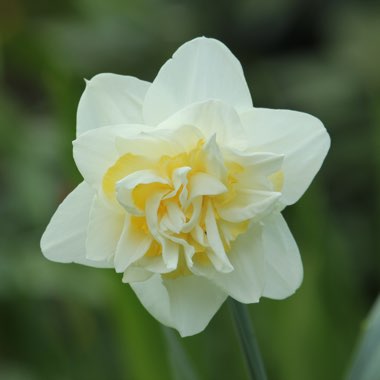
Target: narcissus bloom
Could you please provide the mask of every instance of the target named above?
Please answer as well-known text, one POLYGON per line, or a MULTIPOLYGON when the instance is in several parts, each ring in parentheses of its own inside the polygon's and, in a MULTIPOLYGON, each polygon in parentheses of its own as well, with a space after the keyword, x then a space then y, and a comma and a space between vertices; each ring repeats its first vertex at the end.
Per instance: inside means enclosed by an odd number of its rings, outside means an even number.
POLYGON ((78 107, 77 122, 77 137, 73 144, 74 159, 84 180, 62 203, 52 218, 42 238, 41 245, 44 255, 50 260, 67 263, 73 262, 96 267, 114 268, 132 288, 146 309, 163 324, 177 329, 183 337, 202 331, 228 295, 243 303, 257 303, 262 296, 277 299, 288 297, 301 285, 303 270, 298 248, 281 214, 283 208, 297 201, 308 187, 321 165, 329 149, 330 139, 322 123, 314 117, 300 112, 254 108, 240 63, 222 43, 214 39, 198 38, 181 46, 171 59, 164 64, 152 84, 133 77, 110 74, 101 74, 88 81, 78 107))

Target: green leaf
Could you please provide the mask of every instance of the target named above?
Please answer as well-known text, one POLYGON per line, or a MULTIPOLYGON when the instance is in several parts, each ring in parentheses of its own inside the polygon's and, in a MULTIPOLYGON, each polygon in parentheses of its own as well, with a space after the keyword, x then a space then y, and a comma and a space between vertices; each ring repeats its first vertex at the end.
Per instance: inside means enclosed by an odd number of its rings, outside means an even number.
POLYGON ((380 372, 380 296, 379 296, 369 315, 369 316, 365 323, 361 338, 353 359, 351 367, 346 380, 378 380, 380 372))

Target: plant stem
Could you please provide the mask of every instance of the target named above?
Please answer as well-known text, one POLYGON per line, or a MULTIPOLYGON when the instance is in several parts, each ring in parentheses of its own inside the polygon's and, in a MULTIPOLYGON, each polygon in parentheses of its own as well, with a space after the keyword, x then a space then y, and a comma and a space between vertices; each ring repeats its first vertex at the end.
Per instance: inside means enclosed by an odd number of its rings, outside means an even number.
POLYGON ((229 297, 229 303, 242 349, 244 353, 251 380, 267 380, 267 377, 262 359, 256 337, 252 325, 247 306, 229 297))

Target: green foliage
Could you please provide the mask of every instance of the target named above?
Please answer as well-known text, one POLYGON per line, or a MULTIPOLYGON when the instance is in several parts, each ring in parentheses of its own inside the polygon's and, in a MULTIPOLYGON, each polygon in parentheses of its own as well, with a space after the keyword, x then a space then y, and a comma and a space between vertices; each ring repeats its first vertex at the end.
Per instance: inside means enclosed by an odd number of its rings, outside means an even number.
POLYGON ((358 379, 363 380, 376 380, 379 378, 380 370, 380 299, 379 297, 363 327, 361 341, 354 358, 347 380, 354 380, 358 379))
MULTIPOLYGON (((6 380, 73 380, 77 379, 108 380, 202 379, 244 379, 245 370, 228 311, 225 305, 202 334, 179 340, 170 333, 162 334, 162 328, 142 307, 128 286, 122 284, 120 276, 111 271, 51 263, 42 257, 39 247, 40 236, 57 205, 81 180, 72 159, 71 142, 75 135, 75 115, 84 80, 100 72, 114 72, 152 80, 164 61, 185 41, 200 35, 217 37, 226 43, 242 62, 255 105, 272 108, 291 108, 311 113, 322 119, 332 137, 332 147, 324 166, 304 198, 284 212, 302 253, 305 272, 304 284, 295 295, 283 302, 266 300, 250 307, 270 380, 334 380, 342 378, 353 351, 360 325, 380 289, 379 224, 380 206, 380 95, 379 6, 375 1, 305 2, 287 0, 218 2, 153 0, 72 0, 61 2, 42 0, 11 0, 0 4, 0 363, 0 378, 6 380), (194 369, 181 373, 187 364, 192 363, 194 369)), ((377 332, 370 327, 362 346, 366 351, 377 332)))

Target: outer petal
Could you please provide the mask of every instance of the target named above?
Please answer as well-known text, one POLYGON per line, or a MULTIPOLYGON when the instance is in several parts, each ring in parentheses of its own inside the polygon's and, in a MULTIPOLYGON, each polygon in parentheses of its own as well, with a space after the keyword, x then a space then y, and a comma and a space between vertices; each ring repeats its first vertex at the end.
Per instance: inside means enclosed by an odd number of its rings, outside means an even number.
POLYGON ((128 76, 124 76, 107 73, 97 75, 89 81, 86 81, 86 88, 80 100, 77 113, 77 136, 89 130, 109 125, 132 123, 143 123, 142 106, 145 95, 150 85, 150 83, 128 76))
POLYGON ((143 111, 145 120, 148 124, 155 125, 159 123, 175 112, 193 103, 213 99, 218 99, 239 109, 246 109, 253 106, 241 65, 225 45, 216 40, 202 37, 186 43, 179 48, 170 60, 164 64, 148 91, 144 102, 143 111))
POLYGON ((86 258, 97 261, 111 260, 115 252, 122 230, 125 217, 123 208, 119 206, 107 201, 97 194, 92 203, 87 231, 86 248, 86 258))
POLYGON ((263 227, 262 242, 265 253, 266 271, 265 275, 266 281, 263 296, 275 299, 282 299, 287 297, 294 293, 301 283, 303 278, 303 269, 298 247, 282 215, 278 214, 267 218, 263 223, 263 227))
POLYGON ((138 125, 117 125, 104 127, 89 131, 79 136, 73 143, 73 153, 74 159, 79 170, 86 181, 97 188, 101 182, 105 173, 117 160, 121 156, 116 146, 116 140, 121 137, 135 137, 140 134, 142 127, 138 125))
POLYGON ((85 251, 86 233, 89 220, 90 209, 94 196, 94 192, 87 183, 82 182, 74 191, 70 193, 57 209, 43 235, 41 241, 41 248, 45 257, 53 261, 65 263, 73 262, 96 267, 112 267, 111 263, 104 261, 94 261, 85 258, 85 251))
POLYGON ((225 293, 206 279, 201 277, 191 275, 177 278, 178 279, 167 279, 163 280, 159 275, 155 275, 145 282, 132 283, 131 286, 146 309, 157 319, 165 325, 177 329, 182 337, 193 335, 199 333, 204 329, 227 297, 225 293))
POLYGON ((78 137, 73 143, 73 149, 74 159, 80 172, 86 181, 97 188, 101 182, 106 171, 124 154, 129 153, 142 156, 147 158, 158 159, 164 154, 173 155, 183 152, 187 146, 192 147, 203 137, 198 128, 187 126, 181 128, 169 129, 165 129, 144 131, 144 126, 137 124, 121 125, 108 126, 89 131, 78 137))
POLYGON ((231 263, 234 268, 233 272, 227 273, 210 272, 208 276, 213 282, 219 286, 234 299, 244 303, 251 303, 258 302, 263 292, 265 283, 265 253, 261 238, 262 234, 262 227, 258 224, 253 224, 247 232, 239 236, 237 240, 232 244, 232 248, 228 255, 231 263))
POLYGON ((126 270, 123 275, 122 281, 125 283, 138 282, 145 281, 149 279, 149 278, 153 276, 153 273, 148 271, 141 267, 130 265, 126 270))
POLYGON ((284 154, 283 170, 285 182, 282 191, 283 195, 282 200, 287 205, 295 203, 303 194, 320 168, 330 146, 330 140, 329 136, 320 120, 308 114, 294 111, 284 110, 255 109, 240 115, 248 136, 252 150, 284 154))

